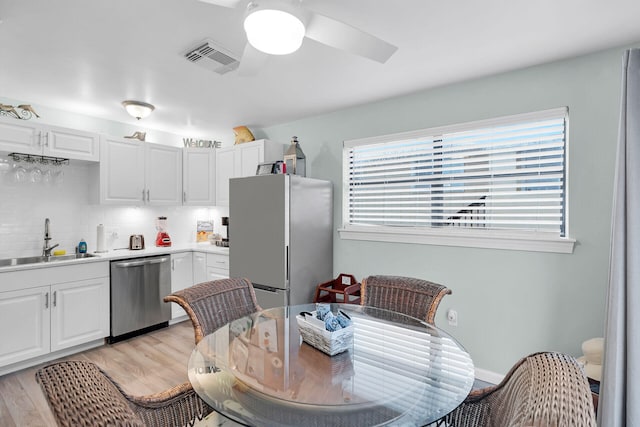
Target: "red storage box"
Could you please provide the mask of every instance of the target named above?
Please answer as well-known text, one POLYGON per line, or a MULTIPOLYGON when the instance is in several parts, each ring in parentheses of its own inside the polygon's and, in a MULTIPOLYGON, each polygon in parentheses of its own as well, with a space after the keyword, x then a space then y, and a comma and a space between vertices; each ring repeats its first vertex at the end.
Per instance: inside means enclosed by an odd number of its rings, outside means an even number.
POLYGON ((327 282, 322 283, 317 286, 313 302, 343 303, 354 304, 360 304, 361 298, 361 285, 353 275, 347 274, 340 274, 337 278, 327 282))

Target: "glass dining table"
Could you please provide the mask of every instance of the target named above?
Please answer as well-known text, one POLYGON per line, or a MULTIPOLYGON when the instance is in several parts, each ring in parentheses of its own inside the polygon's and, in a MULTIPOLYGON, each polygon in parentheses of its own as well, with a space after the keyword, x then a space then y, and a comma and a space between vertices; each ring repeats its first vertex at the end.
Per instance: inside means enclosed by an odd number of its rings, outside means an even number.
POLYGON ((352 322, 352 336, 343 352, 331 356, 302 340, 296 316, 304 312, 315 312, 315 304, 270 308, 236 320, 202 339, 193 351, 188 364, 189 380, 200 397, 216 411, 241 425, 270 427, 283 426, 422 426, 439 420, 459 405, 471 390, 474 380, 474 367, 471 357, 457 341, 445 332, 421 320, 388 310, 350 304, 331 304, 331 312, 345 312, 352 322))

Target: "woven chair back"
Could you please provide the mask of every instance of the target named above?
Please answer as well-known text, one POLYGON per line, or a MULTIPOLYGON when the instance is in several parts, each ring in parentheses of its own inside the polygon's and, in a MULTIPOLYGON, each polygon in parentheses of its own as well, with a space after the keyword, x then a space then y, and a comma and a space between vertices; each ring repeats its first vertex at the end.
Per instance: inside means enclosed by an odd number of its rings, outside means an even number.
POLYGON ((362 305, 377 307, 402 313, 425 321, 430 324, 434 324, 436 311, 443 297, 453 292, 443 285, 420 279, 408 277, 375 275, 365 278, 362 282, 362 305))
POLYGON ((549 352, 540 352, 527 356, 514 365, 499 385, 472 391, 462 404, 446 417, 446 425, 473 427, 508 426, 516 427, 535 426, 557 426, 596 427, 596 420, 589 383, 582 369, 573 357, 561 353, 549 352))
POLYGON ((187 313, 193 324, 196 344, 205 336, 213 332, 228 323, 239 318, 261 310, 257 302, 255 292, 250 281, 245 278, 230 278, 206 282, 175 292, 164 298, 164 302, 174 302, 180 305, 187 313))

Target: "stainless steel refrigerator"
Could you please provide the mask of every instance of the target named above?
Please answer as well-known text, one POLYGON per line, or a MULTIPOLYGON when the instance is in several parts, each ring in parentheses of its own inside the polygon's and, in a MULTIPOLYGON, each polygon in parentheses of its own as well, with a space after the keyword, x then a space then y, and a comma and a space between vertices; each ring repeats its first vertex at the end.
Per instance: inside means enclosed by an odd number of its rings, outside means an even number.
POLYGON ((312 302, 316 286, 320 283, 331 280, 333 273, 333 229, 332 182, 291 175, 275 174, 230 179, 229 215, 230 277, 247 277, 254 285, 259 304, 264 308, 307 303, 312 302))

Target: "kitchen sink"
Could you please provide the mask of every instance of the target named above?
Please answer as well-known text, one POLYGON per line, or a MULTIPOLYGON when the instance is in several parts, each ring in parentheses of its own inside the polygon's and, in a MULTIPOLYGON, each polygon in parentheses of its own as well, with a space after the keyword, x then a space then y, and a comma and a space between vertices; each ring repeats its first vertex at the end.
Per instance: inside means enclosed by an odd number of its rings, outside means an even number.
POLYGON ((26 257, 14 258, 0 259, 0 267, 12 266, 16 266, 20 265, 40 263, 45 263, 68 260, 97 257, 97 255, 86 253, 79 253, 77 254, 66 255, 58 256, 51 256, 47 257, 43 256, 26 257))

